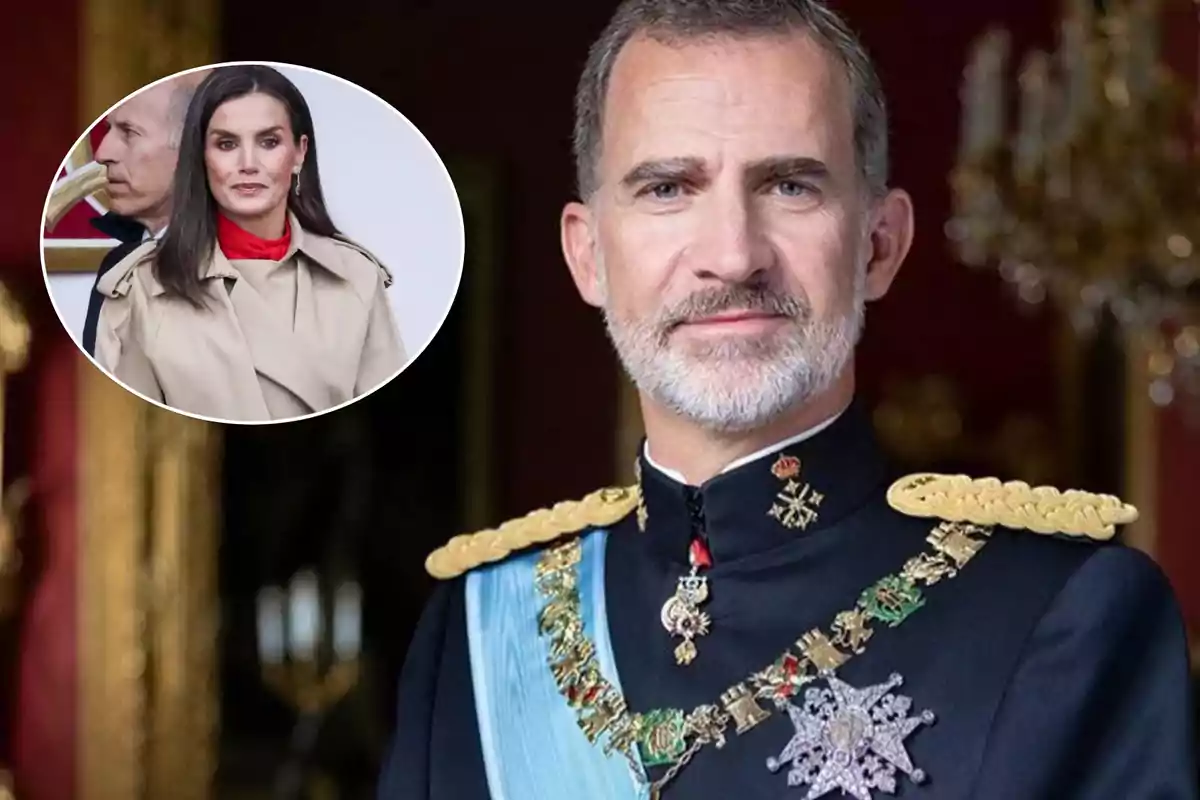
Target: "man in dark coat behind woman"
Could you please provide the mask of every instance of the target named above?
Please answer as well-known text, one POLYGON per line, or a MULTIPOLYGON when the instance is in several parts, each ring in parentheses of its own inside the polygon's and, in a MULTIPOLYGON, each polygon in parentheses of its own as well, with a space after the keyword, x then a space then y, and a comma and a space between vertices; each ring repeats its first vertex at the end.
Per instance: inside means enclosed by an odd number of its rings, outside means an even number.
MULTIPOLYGON (((197 71, 164 81, 131 97, 110 113, 106 120, 109 127, 94 156, 108 170, 106 190, 111 200, 111 211, 91 221, 93 227, 121 243, 105 255, 99 266, 96 283, 115 265, 146 239, 159 236, 165 228, 170 215, 172 186, 183 122, 191 96, 208 71, 197 71)), ((90 295, 83 333, 83 348, 94 356, 98 317, 104 297, 94 290, 90 295)))

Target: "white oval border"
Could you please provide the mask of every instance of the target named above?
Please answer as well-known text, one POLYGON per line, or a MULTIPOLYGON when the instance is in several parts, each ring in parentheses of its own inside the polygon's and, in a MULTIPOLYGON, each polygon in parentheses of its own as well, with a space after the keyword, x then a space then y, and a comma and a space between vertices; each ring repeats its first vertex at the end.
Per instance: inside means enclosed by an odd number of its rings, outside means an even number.
POLYGON ((462 288, 466 249, 465 218, 462 201, 449 170, 441 156, 420 129, 400 111, 374 93, 340 76, 310 67, 282 62, 260 61, 227 61, 178 71, 145 85, 116 102, 89 124, 70 147, 54 173, 45 199, 39 227, 39 255, 47 294, 64 331, 82 355, 105 376, 126 391, 149 404, 176 414, 205 422, 224 425, 259 426, 278 425, 312 419, 338 411, 368 397, 392 382, 420 357, 442 330, 462 288), (319 75, 334 80, 368 96, 394 113, 425 145, 440 167, 455 199, 458 212, 458 265, 455 286, 439 323, 430 335, 408 358, 398 371, 368 391, 330 408, 304 415, 274 420, 229 420, 210 417, 178 409, 147 397, 125 384, 99 365, 72 333, 55 301, 46 262, 46 219, 53 190, 62 172, 66 169, 70 155, 100 122, 125 102, 157 85, 191 73, 223 67, 245 65, 261 65, 274 68, 285 67, 319 75))

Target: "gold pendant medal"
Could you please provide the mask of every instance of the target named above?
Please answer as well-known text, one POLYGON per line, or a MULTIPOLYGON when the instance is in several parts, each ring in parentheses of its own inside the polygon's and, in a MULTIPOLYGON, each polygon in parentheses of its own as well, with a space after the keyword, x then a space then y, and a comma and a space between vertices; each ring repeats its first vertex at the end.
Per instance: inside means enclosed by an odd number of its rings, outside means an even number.
POLYGON ((702 540, 696 538, 689 549, 690 571, 687 575, 680 577, 674 594, 663 604, 660 614, 662 625, 672 637, 680 637, 684 640, 675 648, 674 653, 678 665, 685 666, 691 663, 697 655, 696 638, 707 634, 711 624, 711 617, 698 607, 709 598, 707 577, 699 574, 700 569, 711 565, 711 557, 702 540))

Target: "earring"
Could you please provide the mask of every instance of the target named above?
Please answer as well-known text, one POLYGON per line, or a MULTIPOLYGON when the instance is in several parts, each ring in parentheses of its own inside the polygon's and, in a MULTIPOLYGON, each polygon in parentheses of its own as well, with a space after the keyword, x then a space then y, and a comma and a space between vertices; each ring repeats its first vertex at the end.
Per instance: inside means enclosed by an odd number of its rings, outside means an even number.
POLYGON ((299 197, 301 192, 300 183, 300 170, 297 170, 293 173, 295 177, 295 182, 294 193, 296 197, 299 197))

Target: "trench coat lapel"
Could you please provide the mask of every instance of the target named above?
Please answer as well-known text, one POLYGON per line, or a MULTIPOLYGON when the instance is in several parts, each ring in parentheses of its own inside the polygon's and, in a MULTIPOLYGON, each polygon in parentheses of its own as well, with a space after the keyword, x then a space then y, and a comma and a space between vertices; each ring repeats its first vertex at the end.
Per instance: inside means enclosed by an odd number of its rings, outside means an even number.
POLYGON ((253 363, 257 372, 292 392, 313 411, 324 410, 338 404, 331 381, 320 370, 321 349, 298 332, 288 328, 247 280, 235 280, 230 292, 230 299, 253 363))

